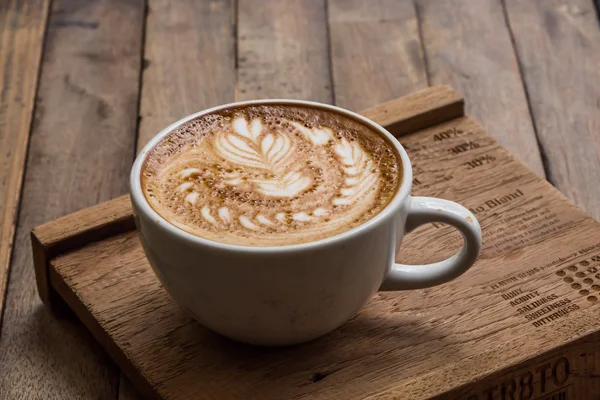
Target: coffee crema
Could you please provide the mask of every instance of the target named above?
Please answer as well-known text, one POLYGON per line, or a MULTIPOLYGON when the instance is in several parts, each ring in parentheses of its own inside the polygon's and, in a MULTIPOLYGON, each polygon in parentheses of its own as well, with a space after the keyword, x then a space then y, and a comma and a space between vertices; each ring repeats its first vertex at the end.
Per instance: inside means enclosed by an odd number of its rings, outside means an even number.
POLYGON ((339 234, 360 225, 378 214, 394 197, 402 180, 401 160, 393 146, 382 135, 352 118, 322 109, 302 106, 269 104, 226 109, 203 115, 180 126, 171 132, 149 152, 142 167, 142 190, 148 202, 157 213, 172 224, 196 236, 223 243, 251 246, 276 246, 312 242, 339 234))

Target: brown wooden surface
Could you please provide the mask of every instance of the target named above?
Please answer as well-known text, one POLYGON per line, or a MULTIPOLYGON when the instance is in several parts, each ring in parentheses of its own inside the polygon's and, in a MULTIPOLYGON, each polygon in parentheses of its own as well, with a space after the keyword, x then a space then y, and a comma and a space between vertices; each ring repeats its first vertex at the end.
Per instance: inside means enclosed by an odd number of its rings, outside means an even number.
POLYGON ((328 0, 331 58, 331 64, 335 93, 335 105, 356 111, 417 91, 427 86, 427 74, 424 63, 415 8, 413 1, 381 0, 372 1, 352 0, 328 0))
MULTIPOLYGON (((134 231, 129 231, 58 256, 50 264, 50 285, 57 290, 100 342, 148 398, 189 398, 250 399, 309 398, 380 399, 403 398, 478 399, 526 388, 529 398, 545 398, 555 394, 581 400, 595 400, 600 394, 597 310, 600 293, 600 242, 600 224, 585 216, 546 182, 536 176, 468 118, 462 117, 401 137, 421 173, 414 189, 417 194, 432 194, 462 202, 478 214, 486 240, 479 263, 464 276, 446 285, 421 291, 379 293, 354 320, 324 338, 304 345, 280 349, 262 349, 233 343, 202 328, 177 307, 162 288, 148 266, 134 231), (544 298, 554 307, 545 310, 530 301, 544 298), (456 152, 452 149, 469 142, 468 150, 456 152), (523 313, 516 309, 524 306, 532 307, 523 313), (498 199, 517 193, 506 202, 498 199), (483 164, 472 164, 483 157, 483 164)), ((448 235, 449 228, 429 226, 419 234, 410 234, 399 257, 404 262, 430 262, 456 248, 460 238, 448 235)), ((446 102, 447 89, 441 88, 439 98, 427 91, 420 97, 430 99, 427 103, 446 102)), ((41 232, 62 232, 60 226, 71 223, 65 220, 48 224, 41 232)), ((90 224, 105 220, 111 208, 106 206, 90 224)), ((409 104, 419 103, 419 97, 413 97, 409 104)))
POLYGON ((285 98, 309 100, 332 103, 329 63, 327 23, 325 0, 296 0, 292 1, 266 0, 239 0, 237 22, 237 100, 264 98, 285 98))
MULTIPOLYGON (((134 228, 134 223, 130 201, 128 194, 59 218, 54 221, 63 221, 58 224, 47 223, 39 226, 34 229, 31 236, 33 259, 35 266, 45 265, 54 257, 71 249, 77 248, 94 240, 99 240, 134 228)), ((38 291, 41 299, 47 307, 52 308, 57 307, 53 302, 57 300, 53 297, 47 286, 47 268, 36 268, 36 279, 38 291)))
POLYGON ((82 326, 74 321, 60 321, 50 316, 41 303, 36 290, 29 233, 33 226, 127 192, 127 172, 133 160, 137 110, 143 15, 143 1, 110 1, 85 3, 78 1, 58 0, 53 2, 42 65, 34 123, 31 136, 22 200, 16 235, 7 297, 0 337, 0 398, 12 399, 27 398, 61 399, 90 398, 116 398, 119 371, 101 350, 82 326))
POLYGON ((189 114, 214 106, 234 101, 235 91, 235 40, 234 31, 235 13, 233 0, 205 1, 185 0, 181 1, 161 0, 148 0, 148 12, 146 23, 144 62, 144 69, 142 74, 140 123, 137 150, 139 151, 148 140, 171 123, 189 114))
POLYGON ((25 2, 0 2, 0 80, 1 84, 0 91, 0 316, 2 315, 17 213, 21 190, 21 186, 35 94, 49 2, 44 0, 25 2))
POLYGON ((362 109, 432 83, 451 83, 467 96, 469 111, 497 138, 540 174, 545 171, 547 178, 594 217, 599 217, 598 198, 598 164, 599 28, 592 0, 551 0, 540 2, 521 0, 454 1, 410 0, 364 2, 331 0, 276 2, 265 5, 258 1, 184 1, 146 0, 148 14, 145 21, 142 1, 54 0, 50 11, 45 1, 6 0, 0 4, 0 341, 0 398, 59 398, 76 393, 75 398, 96 398, 116 392, 88 388, 115 387, 114 375, 93 344, 77 325, 57 324, 41 310, 35 295, 28 231, 36 225, 124 192, 136 134, 139 146, 159 130, 182 115, 231 100, 255 97, 291 97, 333 102, 352 109, 362 109), (126 142, 114 139, 124 130, 135 128, 135 107, 140 102, 140 128, 126 142), (76 82, 89 93, 67 87, 58 75, 63 70, 82 80, 76 82), (97 112, 112 111, 102 123, 94 115, 91 98, 98 97, 97 112), (41 33, 49 25, 40 65, 41 33), (90 171, 91 165, 98 167, 77 186, 72 182, 90 171), (129 59, 145 57, 144 66, 133 67, 129 59), (86 343, 71 351, 64 350, 67 342, 86 343), (81 128, 90 115, 94 126, 92 130, 81 128), (132 118, 125 129, 123 115, 133 111, 132 118), (134 29, 142 30, 141 38, 132 38, 134 29), (24 173, 23 194, 19 205, 21 178, 24 173), (10 270, 8 294, 3 289, 10 270), (533 129, 541 148, 530 138, 533 129), (540 170, 538 152, 546 169, 540 170), (28 135, 30 148, 25 162, 28 135))
POLYGON ((431 84, 450 84, 468 99, 469 106, 467 112, 479 121, 485 129, 510 151, 514 153, 541 177, 545 176, 534 129, 529 114, 528 104, 517 61, 513 49, 501 2, 494 0, 417 0, 418 8, 421 20, 425 52, 431 84))
POLYGON ((541 2, 522 0, 506 0, 506 7, 531 104, 533 120, 537 128, 541 149, 546 159, 548 177, 558 188, 595 218, 600 218, 600 186, 590 182, 600 182, 600 34, 596 10, 590 0, 550 0, 541 2), (541 58, 549 62, 540 62, 541 58))

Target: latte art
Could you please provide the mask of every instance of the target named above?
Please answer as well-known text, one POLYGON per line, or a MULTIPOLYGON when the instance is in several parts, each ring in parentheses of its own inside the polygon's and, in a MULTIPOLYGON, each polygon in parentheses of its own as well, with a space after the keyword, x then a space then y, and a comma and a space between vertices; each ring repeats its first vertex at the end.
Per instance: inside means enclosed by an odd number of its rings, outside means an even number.
POLYGON ((187 123, 173 131, 149 153, 143 167, 142 186, 146 199, 163 218, 184 230, 207 239, 232 244, 267 246, 291 244, 314 241, 346 231, 370 219, 384 208, 394 195, 401 180, 399 157, 388 142, 376 132, 352 119, 319 109, 263 105, 227 110, 203 116, 187 123))

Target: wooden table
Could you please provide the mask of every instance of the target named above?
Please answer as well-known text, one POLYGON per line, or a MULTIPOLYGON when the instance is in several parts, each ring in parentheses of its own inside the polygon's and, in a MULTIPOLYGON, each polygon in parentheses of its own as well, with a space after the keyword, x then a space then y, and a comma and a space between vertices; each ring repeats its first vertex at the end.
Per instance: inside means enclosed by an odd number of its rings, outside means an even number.
POLYGON ((0 399, 135 399, 139 397, 87 331, 74 318, 57 320, 43 308, 36 291, 29 236, 33 226, 127 192, 128 171, 137 150, 163 127, 185 115, 212 106, 236 100, 271 97, 309 99, 359 110, 434 84, 449 83, 466 96, 468 109, 492 135, 594 217, 600 218, 600 30, 593 0, 224 0, 220 1, 122 0, 0 0, 0 354, 0 399))

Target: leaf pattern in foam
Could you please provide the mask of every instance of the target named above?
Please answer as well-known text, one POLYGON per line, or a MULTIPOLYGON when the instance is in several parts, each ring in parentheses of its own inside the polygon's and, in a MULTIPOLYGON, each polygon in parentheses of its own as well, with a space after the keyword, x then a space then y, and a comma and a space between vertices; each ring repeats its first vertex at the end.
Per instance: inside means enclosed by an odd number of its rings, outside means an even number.
POLYGON ((224 134, 222 135, 218 135, 215 139, 215 148, 223 158, 244 166, 260 168, 264 167, 264 163, 260 154, 255 148, 238 136, 233 134, 224 134))
POLYGON ((297 122, 293 121, 286 121, 297 129, 306 139, 311 141, 314 145, 323 145, 330 141, 334 137, 333 132, 330 128, 309 128, 297 122))
POLYGON ((335 146, 335 151, 343 165, 342 168, 347 176, 344 181, 344 185, 340 191, 340 195, 333 200, 333 205, 351 205, 359 199, 363 199, 366 196, 371 196, 375 193, 374 188, 378 178, 373 162, 368 156, 362 148, 359 143, 342 138, 335 146))
POLYGON ((276 137, 272 134, 268 134, 262 139, 260 147, 263 155, 272 170, 276 171, 280 171, 284 165, 286 159, 292 152, 293 147, 290 138, 285 135, 277 135, 276 137))
MULTIPOLYGON (((311 178, 293 169, 286 163, 295 150, 291 138, 284 133, 276 134, 271 133, 261 136, 263 128, 260 118, 249 122, 245 119, 237 117, 233 122, 233 132, 217 135, 213 144, 222 157, 242 166, 257 168, 270 172, 275 178, 253 179, 257 191, 264 195, 276 197, 293 197, 311 185, 311 178)), ((346 177, 339 196, 332 199, 333 205, 350 205, 359 199, 373 196, 378 176, 373 163, 359 143, 336 138, 331 130, 327 128, 310 129, 295 122, 290 123, 308 140, 317 145, 323 145, 334 139, 334 149, 342 164, 342 169, 346 177)), ((272 219, 262 215, 240 215, 228 207, 220 207, 216 208, 206 204, 198 204, 199 195, 193 181, 185 181, 177 187, 177 192, 182 193, 189 204, 200 208, 203 219, 212 225, 224 228, 235 221, 247 229, 257 231, 263 227, 286 226, 286 215, 280 212, 272 219)), ((307 223, 327 216, 331 213, 327 208, 319 207, 313 210, 301 211, 293 214, 289 217, 298 223, 307 223)), ((240 184, 243 178, 237 171, 223 173, 224 183, 233 186, 240 184)), ((180 177, 187 180, 199 175, 201 171, 197 168, 188 168, 180 171, 180 177)))
POLYGON ((283 176, 272 179, 253 180, 253 182, 257 184, 258 188, 257 190, 264 195, 276 197, 293 197, 310 186, 311 180, 309 177, 305 176, 298 172, 290 171, 283 175, 283 176))
MULTIPOLYGON (((294 150, 293 142, 287 134, 267 134, 261 137, 263 128, 262 121, 257 118, 249 122, 244 118, 238 117, 233 120, 233 132, 220 134, 215 140, 215 148, 223 158, 245 167, 252 167, 268 171, 275 177, 268 179, 251 180, 257 185, 257 190, 264 195, 276 197, 293 197, 310 186, 311 179, 300 172, 291 170, 286 165, 286 160, 294 150)), ((235 186, 241 182, 240 175, 234 172, 227 174, 225 183, 231 186, 235 186)))

